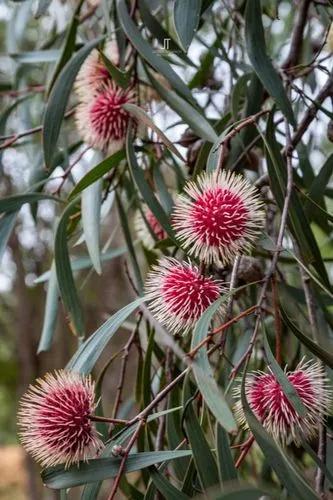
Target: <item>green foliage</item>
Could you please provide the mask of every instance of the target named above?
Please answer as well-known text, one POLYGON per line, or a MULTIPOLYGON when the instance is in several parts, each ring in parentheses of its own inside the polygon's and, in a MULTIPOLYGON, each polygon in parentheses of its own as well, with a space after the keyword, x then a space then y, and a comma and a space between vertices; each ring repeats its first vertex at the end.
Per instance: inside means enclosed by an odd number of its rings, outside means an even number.
MULTIPOLYGON (((11 20, 1 43, 10 63, 0 76, 0 92, 4 102, 0 116, 0 256, 4 258, 3 277, 12 281, 0 298, 1 326, 0 363, 6 376, 0 384, 0 420, 6 430, 0 435, 3 442, 13 441, 14 392, 19 373, 31 377, 58 366, 59 351, 65 353, 64 367, 96 378, 100 401, 96 412, 106 445, 99 456, 66 468, 63 464, 43 470, 40 478, 47 487, 61 491, 61 498, 67 498, 66 489, 84 486, 76 491, 81 500, 101 499, 112 483, 127 498, 199 498, 226 499, 293 498, 309 500, 326 496, 333 476, 331 461, 324 455, 331 438, 318 419, 319 436, 297 448, 291 443, 284 448, 268 433, 264 418, 256 414, 244 389, 248 371, 271 371, 280 387, 280 396, 301 421, 309 410, 283 368, 295 369, 302 358, 321 361, 331 385, 333 364, 332 242, 333 172, 331 49, 323 42, 333 11, 332 2, 297 2, 298 8, 291 8, 293 2, 264 0, 138 0, 104 0, 97 6, 82 1, 62 3, 63 25, 58 27, 49 1, 41 0, 33 7, 17 0, 5 7, 11 20), (238 172, 257 185, 266 215, 265 228, 253 246, 250 259, 243 256, 223 266, 216 262, 207 265, 190 256, 180 243, 173 222, 173 207, 186 182, 207 171, 213 175, 220 169, 238 172), (172 335, 149 309, 150 297, 145 296, 146 273, 164 256, 192 262, 204 275, 219 279, 222 295, 199 317, 188 335, 172 335), (86 142, 97 130, 106 135, 110 123, 93 121, 91 107, 84 123, 76 111, 81 100, 91 105, 110 79, 120 95, 135 96, 117 107, 126 119, 123 141, 100 148, 86 142), (74 84, 82 65, 96 57, 100 69, 89 76, 99 84, 83 98, 74 84), (240 426, 234 410, 234 386, 242 375, 241 402, 248 427, 240 426), (42 300, 37 304, 24 291, 33 283, 42 300), (110 39, 114 44, 112 58, 103 48, 110 39), (19 318, 29 304, 25 330, 19 318), (46 29, 45 16, 49 16, 53 28, 46 29), (78 131, 95 128, 83 138, 78 131)), ((112 126, 120 129, 117 111, 112 116, 112 126)))

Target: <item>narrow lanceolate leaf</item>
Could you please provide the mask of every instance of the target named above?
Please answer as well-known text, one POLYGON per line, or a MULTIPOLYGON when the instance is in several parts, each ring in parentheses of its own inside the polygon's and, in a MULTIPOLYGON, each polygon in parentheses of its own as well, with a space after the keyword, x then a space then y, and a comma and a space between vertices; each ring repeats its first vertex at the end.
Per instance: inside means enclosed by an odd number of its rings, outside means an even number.
POLYGON ((183 120, 199 137, 209 142, 215 142, 218 138, 216 133, 211 125, 203 115, 196 108, 176 94, 176 93, 171 90, 167 89, 156 80, 146 67, 147 75, 153 86, 162 98, 183 120))
POLYGON ((283 484, 292 498, 296 498, 300 500, 314 500, 318 499, 316 494, 303 478, 300 473, 288 459, 284 453, 269 435, 262 425, 257 419, 251 409, 247 401, 245 391, 245 386, 246 370, 244 370, 241 393, 242 404, 248 425, 263 453, 267 461, 277 475, 282 484, 283 484))
POLYGON ((233 457, 231 452, 229 439, 228 435, 221 425, 217 423, 216 428, 216 445, 218 460, 218 464, 220 480, 222 484, 232 481, 236 482, 238 479, 237 469, 235 467, 233 457))
MULTIPOLYGON (((64 466, 59 466, 47 469, 42 472, 42 479, 44 484, 48 487, 54 489, 70 488, 91 482, 98 481, 114 477, 117 475, 122 458, 121 457, 103 458, 90 460, 89 463, 81 462, 79 467, 76 465, 70 467, 66 470, 64 466)), ((124 470, 125 473, 140 470, 155 464, 180 458, 191 455, 191 451, 187 450, 177 450, 173 451, 165 451, 134 453, 129 455, 124 470)))
POLYGON ((100 51, 100 54, 104 64, 108 71, 111 77, 116 83, 119 86, 125 89, 128 87, 130 80, 130 74, 131 73, 122 71, 109 60, 102 51, 100 51))
MULTIPOLYGON (((81 256, 83 257, 78 257, 71 259, 71 267, 73 272, 82 270, 87 269, 92 267, 92 263, 91 259, 87 256, 81 256)), ((121 247, 113 248, 106 252, 101 254, 100 257, 101 262, 107 262, 126 253, 127 249, 126 245, 121 247)), ((49 280, 51 275, 51 271, 49 270, 44 273, 36 278, 34 282, 36 284, 42 283, 49 280)))
POLYGON ((38 347, 37 354, 42 353, 40 352, 48 351, 51 347, 56 327, 57 314, 58 312, 59 294, 56 270, 54 261, 51 268, 47 291, 46 300, 44 311, 44 315, 43 326, 41 335, 38 347))
POLYGON ((217 494, 214 496, 214 500, 256 500, 276 498, 275 494, 271 497, 268 492, 263 489, 258 488, 250 485, 243 484, 239 485, 238 484, 227 487, 223 493, 217 494))
POLYGON ((25 193, 27 194, 15 195, 0 199, 0 213, 12 212, 21 208, 21 206, 27 203, 33 203, 42 200, 49 200, 57 202, 63 202, 61 199, 55 196, 41 193, 25 193))
POLYGON ((194 101, 191 92, 185 84, 166 61, 154 51, 148 42, 142 38, 141 33, 130 16, 127 8, 125 0, 117 0, 117 10, 120 23, 122 28, 126 35, 140 55, 145 60, 159 73, 161 73, 170 83, 174 90, 183 96, 187 100, 194 101))
POLYGON ((303 344, 316 356, 324 362, 328 366, 333 369, 333 354, 332 352, 322 348, 322 347, 310 339, 306 334, 302 333, 292 320, 290 319, 288 315, 285 311, 281 305, 281 315, 284 323, 300 341, 303 344))
POLYGON ((16 221, 18 213, 15 211, 16 212, 11 212, 6 214, 1 217, 0 222, 0 264, 10 236, 12 231, 14 228, 16 221))
MULTIPOLYGON (((311 227, 307 219, 302 205, 297 194, 293 189, 291 196, 288 214, 288 226, 290 230, 297 242, 302 258, 307 265, 311 263, 319 275, 322 282, 327 288, 331 287, 325 266, 316 240, 311 227)), ((266 137, 262 135, 263 140, 268 153, 267 158, 267 164, 271 187, 275 199, 280 211, 282 211, 285 197, 287 182, 286 164, 281 154, 280 149, 275 137, 274 129, 273 116, 271 115, 268 121, 267 132, 266 137)))
POLYGON ((32 51, 28 51, 16 53, 9 54, 11 58, 15 60, 17 63, 24 64, 32 64, 47 63, 56 61, 60 55, 60 51, 57 49, 46 49, 48 50, 32 51))
POLYGON ((196 468, 203 489, 207 489, 219 483, 219 479, 217 467, 214 456, 213 456, 195 412, 191 400, 193 396, 189 388, 189 378, 187 377, 184 384, 183 400, 184 414, 183 416, 185 424, 186 433, 191 447, 196 468))
POLYGON ((87 374, 90 373, 108 343, 123 323, 128 317, 132 313, 144 302, 145 298, 140 298, 129 304, 120 310, 111 317, 82 344, 67 365, 67 369, 87 374))
POLYGON ((101 212, 102 190, 102 180, 100 179, 82 192, 81 201, 82 222, 83 232, 87 248, 92 262, 95 269, 98 274, 101 274, 100 245, 100 218, 101 212))
POLYGON ((76 76, 82 64, 92 49, 98 46, 104 37, 100 37, 90 42, 80 49, 66 64, 59 75, 54 85, 47 104, 43 122, 43 144, 45 163, 47 168, 52 167, 52 161, 56 148, 62 122, 65 112, 69 96, 76 76))
POLYGON ((64 211, 59 221, 56 231, 54 247, 54 253, 57 278, 60 294, 66 310, 68 312, 72 327, 75 333, 81 337, 84 335, 84 325, 82 311, 72 272, 67 243, 67 226, 70 217, 77 209, 77 201, 73 200, 64 211))
POLYGON ((76 195, 88 187, 102 177, 112 169, 116 167, 125 157, 125 151, 122 150, 115 153, 111 156, 102 161, 94 167, 78 182, 69 195, 68 200, 72 200, 76 195))
POLYGON ((183 493, 177 488, 171 484, 171 482, 154 466, 149 467, 149 474, 156 488, 163 496, 167 500, 184 500, 190 498, 183 493))
POLYGON ((275 359, 270 348, 265 330, 263 333, 264 337, 264 347, 268 366, 274 374, 288 400, 295 410, 300 416, 304 416, 307 414, 307 410, 297 392, 294 387, 289 381, 285 373, 281 368, 275 359))
POLYGON ((76 8, 73 13, 66 35, 61 54, 56 66, 50 82, 48 86, 48 94, 50 93, 55 82, 62 69, 71 57, 75 49, 75 45, 77 29, 80 22, 79 17, 80 11, 84 0, 80 0, 78 3, 76 8))
POLYGON ((245 32, 246 46, 250 61, 256 73, 267 91, 274 100, 285 116, 292 125, 295 125, 295 120, 292 108, 283 86, 281 79, 273 66, 271 61, 266 52, 265 36, 262 21, 262 17, 261 4, 260 0, 247 0, 245 15, 245 32))
POLYGON ((174 4, 174 8, 173 12, 174 22, 177 34, 180 42, 185 51, 187 51, 190 45, 195 33, 199 23, 201 10, 202 2, 201 0, 176 0, 174 4))
MULTIPOLYGON (((206 347, 204 345, 197 353, 192 364, 192 369, 200 391, 205 402, 217 420, 229 433, 237 430, 237 426, 232 413, 227 403, 221 390, 218 386, 211 367, 209 361, 206 347)), ((228 299, 221 297, 216 301, 206 310, 197 323, 192 338, 191 349, 193 349, 207 336, 209 327, 212 319, 214 315, 224 301, 228 299)))
POLYGON ((143 293, 143 282, 140 269, 135 250, 128 222, 128 218, 127 213, 124 208, 120 197, 116 193, 116 198, 119 216, 120 221, 123 233, 126 243, 133 271, 135 276, 136 286, 140 295, 144 294, 143 293))
POLYGON ((182 48, 177 44, 170 34, 163 27, 159 22, 151 13, 151 8, 148 4, 147 0, 139 0, 139 9, 141 17, 145 25, 154 37, 158 40, 163 48, 166 40, 168 40, 168 49, 186 62, 188 64, 195 67, 195 64, 191 60, 184 52, 182 48))
POLYGON ((134 104, 128 103, 122 106, 131 115, 136 118, 136 120, 155 131, 158 136, 168 149, 174 153, 180 160, 185 161, 182 156, 174 145, 167 137, 157 126, 147 114, 144 110, 134 104))
POLYGON ((126 140, 126 148, 127 158, 132 177, 141 195, 148 206, 161 225, 172 239, 175 238, 173 230, 170 224, 169 218, 163 209, 145 178, 143 171, 138 164, 135 154, 131 131, 129 127, 126 140))

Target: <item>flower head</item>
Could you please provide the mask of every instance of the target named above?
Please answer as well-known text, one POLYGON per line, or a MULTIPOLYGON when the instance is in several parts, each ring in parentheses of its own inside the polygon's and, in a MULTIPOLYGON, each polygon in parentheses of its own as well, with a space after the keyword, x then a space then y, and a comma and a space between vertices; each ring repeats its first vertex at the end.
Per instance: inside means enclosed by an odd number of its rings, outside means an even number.
POLYGON ((233 260, 236 255, 248 252, 251 248, 255 239, 263 227, 264 213, 255 188, 242 176, 229 172, 223 171, 219 173, 203 173, 196 182, 189 181, 185 188, 185 194, 180 195, 176 203, 173 216, 173 224, 179 238, 190 253, 206 263, 218 263, 224 265, 233 260))
MULTIPOLYGON (((75 80, 74 88, 80 100, 90 100, 95 92, 101 89, 104 84, 111 80, 109 73, 97 49, 93 49, 82 65, 75 80)), ((115 65, 119 65, 119 55, 117 46, 115 42, 111 41, 108 41, 105 46, 103 52, 108 59, 115 65)))
POLYGON ((94 384, 89 377, 84 377, 77 373, 60 370, 53 374, 49 373, 42 379, 37 379, 36 384, 31 386, 21 400, 18 415, 19 434, 23 446, 36 460, 46 467, 64 463, 66 467, 81 460, 85 460, 96 453, 103 445, 89 418, 96 406, 94 399, 94 384))
POLYGON ((169 329, 175 333, 186 333, 192 328, 203 313, 220 295, 222 291, 221 283, 212 277, 201 274, 197 267, 184 262, 179 262, 175 259, 171 258, 162 258, 149 274, 146 283, 147 299, 150 300, 149 307, 158 320, 169 329))
POLYGON ((82 101, 77 108, 76 119, 77 127, 84 141, 91 146, 112 154, 121 149, 124 143, 129 119, 129 115, 127 111, 123 109, 123 105, 134 101, 134 94, 132 90, 125 90, 117 86, 111 81, 102 86, 100 90, 93 95, 89 101, 82 101))
POLYGON ((166 238, 167 234, 157 219, 151 211, 146 205, 143 209, 143 216, 140 211, 137 212, 135 220, 135 227, 138 237, 145 247, 150 250, 154 248, 156 241, 160 241, 166 238))
MULTIPOLYGON (((258 372, 250 374, 247 378, 245 388, 247 400, 253 412, 269 433, 278 441, 285 445, 293 441, 297 446, 301 444, 302 439, 309 440, 317 435, 319 427, 323 423, 324 417, 333 401, 332 392, 328 385, 324 370, 320 363, 302 360, 294 371, 286 372, 286 376, 296 391, 307 411, 305 416, 299 415, 287 398, 273 372, 268 373, 258 372)), ((240 397, 240 384, 235 388, 234 395, 238 400, 235 406, 236 418, 245 429, 247 425, 240 397)))

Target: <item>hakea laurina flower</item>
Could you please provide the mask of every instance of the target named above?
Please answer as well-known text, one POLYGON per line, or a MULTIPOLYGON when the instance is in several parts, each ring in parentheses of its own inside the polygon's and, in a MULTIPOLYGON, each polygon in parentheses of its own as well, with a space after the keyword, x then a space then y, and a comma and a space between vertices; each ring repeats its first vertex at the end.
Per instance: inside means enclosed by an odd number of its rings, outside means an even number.
MULTIPOLYGON (((91 100, 92 96, 96 91, 100 90, 102 86, 112 79, 104 63, 98 50, 94 48, 82 65, 75 80, 74 88, 80 100, 89 101, 91 100)), ((117 44, 112 41, 106 43, 103 52, 104 54, 116 67, 119 63, 119 54, 117 44)))
MULTIPOLYGON (((305 416, 301 416, 296 412, 284 393, 281 386, 272 372, 268 373, 258 372, 250 374, 247 378, 245 388, 247 400, 253 412, 270 434, 279 442, 284 445, 293 442, 299 446, 302 440, 309 440, 317 435, 325 415, 329 412, 329 408, 333 401, 332 392, 328 385, 324 370, 320 363, 311 361, 306 362, 302 360, 294 371, 285 372, 289 381, 294 387, 307 411, 305 416)), ((248 428, 241 401, 241 383, 234 389, 234 394, 238 401, 235 405, 235 411, 237 420, 244 428, 248 428)))
POLYGON ((160 241, 166 238, 167 234, 163 228, 158 220, 146 205, 143 209, 143 215, 139 210, 137 213, 135 219, 135 228, 137 235, 139 239, 146 248, 150 250, 154 248, 156 242, 160 241))
POLYGON ((126 135, 129 119, 129 113, 123 108, 123 104, 135 102, 134 93, 132 89, 122 89, 111 81, 103 84, 100 90, 92 95, 90 101, 82 101, 77 108, 76 117, 77 127, 84 141, 91 146, 106 152, 111 155, 123 147, 126 135))
POLYGON ((146 286, 147 298, 150 301, 148 306, 157 319, 159 321, 174 333, 180 333, 185 334, 192 328, 203 313, 220 295, 223 290, 220 282, 212 277, 201 274, 198 268, 188 263, 180 262, 172 258, 162 258, 153 268, 147 278, 146 286))
POLYGON ((93 412, 96 406, 94 384, 89 377, 84 377, 77 373, 60 370, 53 374, 49 373, 42 379, 38 379, 35 385, 31 386, 21 400, 18 415, 18 425, 20 429, 19 435, 23 446, 44 467, 63 464, 67 467, 71 464, 95 456, 102 446, 102 442, 99 438, 97 432, 93 426, 89 417, 93 412))
POLYGON ((243 176, 229 172, 223 171, 219 173, 205 173, 200 176, 197 181, 189 181, 185 187, 185 193, 178 196, 175 207, 173 217, 173 224, 179 238, 190 254, 209 264, 213 263, 225 265, 233 260, 236 255, 249 252, 256 238, 263 226, 264 218, 264 212, 255 187, 250 184, 243 176))

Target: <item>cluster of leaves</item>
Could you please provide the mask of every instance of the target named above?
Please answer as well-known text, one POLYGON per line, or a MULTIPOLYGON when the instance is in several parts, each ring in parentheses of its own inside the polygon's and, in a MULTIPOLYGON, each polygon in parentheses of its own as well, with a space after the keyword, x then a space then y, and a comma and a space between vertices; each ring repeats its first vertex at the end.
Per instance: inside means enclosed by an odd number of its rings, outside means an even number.
MULTIPOLYGON (((1 117, 0 130, 4 135, 8 118, 19 106, 38 107, 38 123, 29 130, 2 136, 0 148, 32 148, 42 154, 25 190, 0 199, 0 253, 4 252, 22 206, 28 203, 37 224, 37 205, 45 199, 55 204, 58 219, 54 233, 53 260, 48 271, 37 278, 36 283, 48 283, 44 318, 38 352, 52 349, 60 296, 69 321, 69 331, 78 337, 78 347, 66 368, 87 374, 93 372, 98 359, 129 317, 136 318, 130 346, 138 344, 138 370, 131 400, 139 412, 131 425, 115 429, 109 439, 106 424, 97 424, 107 443, 101 457, 67 470, 60 466, 42 472, 43 483, 61 491, 65 499, 67 489, 84 484, 81 499, 97 499, 103 480, 119 477, 122 458, 114 456, 115 447, 137 436, 136 449, 125 461, 119 486, 127 498, 153 498, 158 491, 165 498, 189 498, 203 494, 211 498, 282 498, 317 499, 313 484, 304 478, 301 468, 318 469, 331 486, 333 478, 329 460, 316 452, 317 442, 285 450, 275 443, 257 420, 243 396, 245 414, 256 443, 236 470, 237 449, 248 435, 237 427, 232 410, 231 391, 236 373, 246 375, 247 368, 265 369, 269 364, 298 413, 303 409, 279 365, 294 367, 304 354, 321 360, 328 369, 333 367, 332 332, 332 290, 330 279, 332 252, 331 178, 333 158, 323 137, 326 117, 333 118, 324 100, 332 94, 331 75, 321 90, 322 74, 327 73, 324 40, 333 8, 300 1, 306 16, 294 25, 300 37, 298 51, 285 65, 280 52, 291 55, 297 34, 290 29, 288 2, 249 0, 219 2, 212 0, 137 1, 102 1, 98 7, 77 1, 66 29, 44 42, 41 50, 22 51, 11 54, 17 65, 15 85, 3 83, 3 92, 15 97, 1 117), (249 273, 238 271, 231 293, 206 310, 190 337, 174 339, 149 315, 142 297, 145 269, 153 264, 159 255, 181 252, 170 224, 172 204, 171 190, 181 190, 187 178, 194 178, 204 170, 215 171, 221 159, 221 149, 225 168, 245 173, 256 181, 266 202, 268 218, 267 228, 254 251, 249 273), (170 125, 163 133, 143 107, 127 104, 127 111, 151 132, 147 139, 135 138, 136 126, 128 130, 125 149, 98 161, 93 155, 89 169, 77 183, 71 173, 73 159, 84 147, 74 130, 72 109, 76 106, 72 90, 77 73, 89 53, 111 36, 117 39, 121 62, 130 50, 133 61, 131 68, 116 68, 105 58, 106 67, 117 84, 126 88, 131 78, 159 95, 159 103, 150 107, 158 118, 165 110, 170 125), (103 264, 121 255, 128 262, 130 281, 139 297, 112 316, 93 333, 85 331, 85 319, 77 284, 81 270, 93 268, 103 274, 103 264), (146 204, 169 236, 150 251, 137 242, 132 222, 135 209, 141 209, 146 204), (224 331, 223 351, 206 342, 216 308, 233 295, 233 316, 241 316, 224 331), (124 247, 101 246, 101 206, 107 203, 118 215, 125 243, 124 247), (281 217, 289 197, 287 224, 282 248, 276 246, 281 217), (320 25, 318 48, 314 40, 302 41, 314 18, 320 25), (61 189, 53 195, 48 187, 57 167, 63 171, 61 189), (260 325, 253 339, 256 315, 241 315, 260 301, 260 325), (273 27, 280 7, 283 27, 282 37, 273 34, 273 27), (74 255, 78 237, 86 242, 87 254, 74 255), (327 158, 322 165, 312 165, 312 151, 327 158), (194 63, 188 54, 189 46, 202 53, 199 61, 194 63), (317 112, 320 119, 319 133, 310 126, 317 112), (291 192, 288 175, 288 157, 294 171, 291 192), (167 137, 170 132, 184 146, 180 149, 167 137), (179 138, 180 124, 192 131, 179 138), (267 32, 267 46, 272 47, 273 65, 266 46, 264 24, 267 32), (125 472, 142 471, 133 481, 125 472), (21 96, 22 82, 28 87, 27 95, 21 96), (190 360, 185 354, 196 349, 196 355, 190 360), (43 93, 35 93, 36 86, 41 84, 43 93), (143 419, 146 425, 135 434, 143 419), (39 68, 48 69, 47 79, 39 68), (168 51, 162 49, 168 39, 168 51), (313 100, 311 91, 319 93, 313 100)), ((38 27, 51 2, 39 0, 37 19, 31 20, 38 27)), ((26 1, 13 10, 13 23, 19 23, 26 1)), ((212 269, 228 282, 233 268, 212 269)), ((112 358, 102 373, 95 373, 101 392, 105 371, 112 368, 112 358)))

